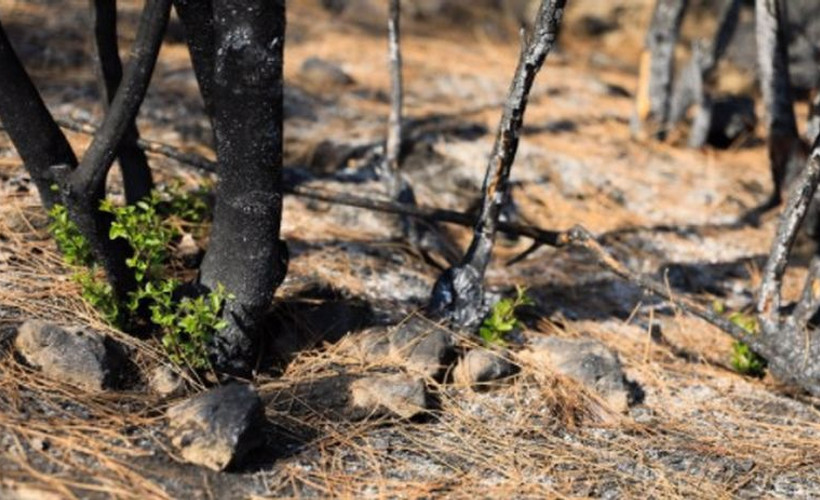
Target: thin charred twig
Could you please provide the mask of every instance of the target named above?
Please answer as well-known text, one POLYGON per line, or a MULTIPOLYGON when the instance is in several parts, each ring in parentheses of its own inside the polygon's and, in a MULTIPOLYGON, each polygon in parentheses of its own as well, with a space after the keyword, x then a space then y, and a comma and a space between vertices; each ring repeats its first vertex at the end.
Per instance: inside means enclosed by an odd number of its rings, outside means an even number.
MULTIPOLYGON (((91 0, 91 14, 94 34, 92 38, 94 47, 94 58, 100 90, 106 112, 122 80, 122 65, 119 54, 119 46, 117 32, 117 0, 91 0)), ((128 125, 118 149, 117 155, 122 172, 125 195, 127 203, 132 204, 148 196, 153 188, 153 182, 147 159, 142 149, 136 145, 140 136, 134 119, 128 125)))
MULTIPOLYGON (((387 191, 390 198, 404 204, 412 205, 416 204, 415 194, 411 185, 401 176, 401 150, 404 137, 403 98, 403 86, 400 24, 401 10, 401 0, 390 0, 389 5, 388 28, 388 47, 391 88, 390 99, 391 103, 388 121, 388 129, 385 147, 385 157, 381 167, 381 176, 387 187, 387 191)), ((418 246, 422 244, 424 229, 415 225, 413 221, 402 216, 400 223, 402 232, 411 244, 418 246)), ((440 233, 433 231, 435 235, 440 233)))
POLYGON ((636 113, 632 125, 633 134, 638 135, 648 121, 653 128, 652 135, 661 140, 665 139, 670 106, 670 98, 674 69, 674 51, 679 35, 681 23, 687 6, 687 0, 657 0, 645 42, 647 49, 642 56, 639 89, 637 94, 636 113))
MULTIPOLYGON (((404 204, 392 201, 375 199, 343 193, 339 193, 301 186, 287 186, 285 192, 301 197, 337 204, 355 207, 382 212, 398 214, 416 218, 433 223, 449 223, 467 227, 474 227, 476 223, 476 217, 466 213, 444 209, 404 204)), ((498 230, 511 235, 527 237, 540 244, 555 247, 562 246, 563 232, 540 229, 534 226, 503 222, 499 222, 498 230)))
POLYGON ((445 271, 435 284, 428 309, 431 315, 444 317, 461 327, 470 328, 478 323, 483 315, 483 278, 491 257, 502 205, 508 197, 510 171, 516 154, 528 98, 536 76, 557 39, 558 29, 564 13, 565 0, 542 0, 532 32, 523 45, 517 67, 513 78, 484 179, 481 208, 471 244, 460 264, 445 271))
POLYGON ((534 30, 522 51, 501 120, 493 149, 488 164, 483 185, 481 208, 478 222, 475 228, 473 241, 461 264, 473 266, 483 275, 490 260, 492 247, 498 227, 501 208, 509 189, 509 179, 512 165, 516 156, 521 129, 530 93, 536 76, 557 39, 557 30, 563 15, 565 0, 544 0, 541 5, 534 30))
POLYGON ((737 340, 747 343, 754 351, 764 356, 768 356, 771 352, 768 346, 762 342, 759 337, 749 332, 709 309, 686 298, 672 295, 667 286, 646 276, 633 272, 613 257, 601 246, 590 232, 581 226, 576 226, 565 235, 564 243, 585 248, 591 252, 595 258, 603 267, 619 277, 669 301, 677 307, 688 313, 701 318, 716 326, 737 340))
POLYGON ((767 263, 764 269, 757 310, 765 326, 775 327, 781 320, 780 314, 782 278, 785 272, 789 254, 796 238, 800 226, 806 214, 820 180, 820 141, 815 141, 811 156, 795 185, 787 201, 767 263))
POLYGON ((61 164, 76 168, 77 159, 68 141, 54 120, 14 50, 1 24, 0 25, 0 117, 31 178, 37 187, 43 206, 48 210, 54 204, 59 202, 59 196, 51 189, 56 180, 50 167, 61 164))
POLYGON ((122 82, 119 86, 101 126, 95 135, 79 167, 72 169, 65 165, 52 167, 58 181, 63 199, 75 224, 88 241, 97 259, 102 263, 116 296, 123 299, 136 287, 134 275, 124 262, 133 251, 123 239, 110 239, 109 232, 111 221, 110 215, 99 210, 99 205, 105 195, 105 180, 125 132, 133 121, 145 95, 156 61, 169 16, 171 0, 148 0, 142 14, 128 65, 122 82))
MULTIPOLYGON (((137 139, 137 146, 146 152, 156 154, 209 173, 216 173, 217 169, 217 163, 199 155, 185 152, 173 146, 163 143, 143 138, 137 139)), ((94 135, 99 128, 92 123, 71 118, 58 117, 56 120, 60 127, 79 133, 90 135, 94 135)))
POLYGON ((786 32, 786 2, 778 0, 756 0, 756 32, 760 81, 767 118, 768 146, 770 165, 775 190, 765 208, 772 208, 781 202, 782 194, 787 182, 803 164, 805 159, 805 145, 799 138, 793 106, 793 97, 789 75, 788 44, 786 32))
POLYGON ((390 0, 389 5, 388 32, 389 62, 390 71, 391 89, 390 99, 391 103, 388 124, 388 130, 385 148, 384 175, 389 187, 388 192, 391 198, 396 199, 401 188, 400 169, 400 153, 402 138, 403 83, 402 78, 402 60, 400 44, 400 0, 390 0))

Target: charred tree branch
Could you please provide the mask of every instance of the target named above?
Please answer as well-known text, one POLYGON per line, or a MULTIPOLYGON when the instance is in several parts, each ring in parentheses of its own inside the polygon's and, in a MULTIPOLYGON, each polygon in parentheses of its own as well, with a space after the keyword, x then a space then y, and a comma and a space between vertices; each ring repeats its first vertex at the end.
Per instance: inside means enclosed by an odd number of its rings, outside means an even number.
POLYGON ((187 44, 198 85, 204 102, 207 115, 213 118, 213 75, 216 56, 216 42, 214 24, 213 0, 173 0, 173 6, 184 28, 187 44))
MULTIPOLYGON (((117 0, 91 0, 91 15, 94 28, 93 44, 94 48, 94 58, 101 94, 106 112, 122 80, 122 65, 119 54, 119 46, 117 32, 117 0)), ((128 125, 117 152, 117 156, 122 173, 125 194, 127 203, 132 204, 148 196, 153 188, 153 181, 145 153, 136 145, 140 135, 133 119, 128 125)))
POLYGON ((58 194, 51 190, 56 181, 51 168, 56 165, 65 165, 72 170, 77 164, 77 159, 69 143, 50 113, 14 50, 0 23, 0 91, 0 118, 37 188, 44 207, 48 209, 60 201, 58 194))
POLYGON ((478 324, 484 315, 483 292, 483 278, 491 257, 502 205, 508 198, 510 170, 516 155, 520 133, 530 93, 536 76, 557 39, 558 29, 564 13, 565 0, 542 0, 533 31, 523 45, 517 67, 512 81, 483 184, 481 209, 472 242, 460 264, 445 271, 435 284, 428 309, 431 315, 446 318, 459 327, 470 328, 478 324))
POLYGON ((780 313, 782 278, 785 272, 789 254, 796 238, 800 225, 806 214, 820 179, 820 151, 816 140, 811 157, 796 183, 782 215, 775 239, 764 272, 757 307, 757 311, 763 321, 773 327, 781 321, 780 313))
POLYGON ((389 7, 388 32, 389 62, 391 86, 390 100, 391 104, 388 122, 388 130, 385 148, 385 158, 383 164, 383 176, 388 185, 388 192, 391 198, 396 199, 401 189, 400 164, 400 154, 402 135, 403 84, 402 77, 402 60, 400 44, 400 0, 390 0, 389 7))

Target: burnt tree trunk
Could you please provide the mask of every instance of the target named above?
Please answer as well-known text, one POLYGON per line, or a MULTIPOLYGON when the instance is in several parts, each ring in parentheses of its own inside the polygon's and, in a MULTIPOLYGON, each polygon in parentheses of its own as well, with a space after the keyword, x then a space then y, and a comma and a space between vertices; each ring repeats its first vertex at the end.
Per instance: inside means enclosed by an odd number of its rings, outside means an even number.
MULTIPOLYGON (((94 49, 94 58, 100 90, 106 112, 122 79, 122 66, 119 54, 119 45, 117 33, 117 0, 91 0, 91 14, 94 31, 93 41, 94 49)), ((149 196, 154 186, 146 155, 142 149, 138 147, 139 133, 134 120, 129 123, 118 149, 117 156, 122 173, 126 202, 132 204, 149 196)))
POLYGON ((259 321, 271 304, 274 292, 284 277, 287 265, 287 250, 279 238, 282 204, 281 181, 282 159, 283 53, 285 39, 285 4, 283 0, 260 0, 252 1, 226 0, 214 4, 213 21, 216 44, 211 93, 218 164, 219 181, 210 244, 201 268, 200 283, 211 289, 222 284, 231 295, 223 315, 230 325, 221 331, 215 342, 213 361, 218 370, 247 376, 253 366, 259 321))
POLYGON ((457 326, 471 328, 478 325, 484 315, 483 278, 491 257, 502 205, 508 198, 510 172, 516 153, 529 95, 535 78, 548 54, 557 40, 557 31, 564 13, 566 0, 542 0, 533 30, 523 46, 507 99, 485 175, 480 213, 471 244, 460 264, 446 270, 439 278, 434 287, 428 309, 431 315, 448 319, 457 326))
POLYGON ((769 158, 774 190, 769 200, 762 208, 771 208, 780 204, 784 188, 803 166, 806 158, 806 147, 799 136, 793 106, 793 98, 789 74, 788 43, 785 30, 786 16, 786 3, 778 0, 756 0, 756 32, 758 55, 759 76, 767 118, 768 146, 769 158))
POLYGON ((44 207, 48 209, 60 201, 58 192, 51 190, 56 181, 51 168, 56 165, 65 165, 73 169, 77 164, 77 159, 69 143, 50 113, 15 52, 0 23, 0 118, 38 191, 44 207))
POLYGON ((687 0, 657 0, 646 38, 646 49, 641 57, 639 87, 637 94, 636 111, 632 124, 633 134, 638 136, 647 125, 651 135, 661 140, 665 139, 670 107, 670 100, 674 71, 674 50, 679 36, 680 28, 687 5, 687 0))

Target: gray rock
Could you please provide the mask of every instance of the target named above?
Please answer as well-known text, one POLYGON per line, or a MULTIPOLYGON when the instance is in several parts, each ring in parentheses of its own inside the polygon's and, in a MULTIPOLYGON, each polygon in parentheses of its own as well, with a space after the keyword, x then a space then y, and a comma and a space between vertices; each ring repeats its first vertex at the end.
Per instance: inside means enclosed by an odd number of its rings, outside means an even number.
POLYGON ((166 416, 169 422, 168 434, 172 443, 180 452, 182 457, 188 462, 204 466, 216 471, 221 471, 232 465, 236 465, 247 453, 263 444, 261 429, 265 424, 263 405, 255 390, 250 385, 232 384, 209 390, 173 406, 167 410, 166 416))
POLYGON ((599 394, 614 411, 624 412, 628 410, 630 392, 617 354, 599 341, 584 339, 570 339, 555 337, 537 337, 527 349, 518 354, 522 359, 538 368, 550 370, 573 379, 599 394))
POLYGON ((79 327, 63 328, 54 324, 38 320, 28 320, 19 327, 15 342, 15 348, 28 364, 41 369, 43 374, 49 378, 70 384, 92 392, 98 392, 115 387, 120 378, 120 372, 125 363, 122 355, 111 340, 92 332, 85 331, 79 327))
POLYGON ((430 377, 439 378, 455 359, 454 339, 450 331, 438 324, 421 316, 414 315, 394 329, 389 335, 391 357, 400 362, 408 371, 430 377))
POLYGON ((185 383, 178 373, 169 366, 165 365, 160 365, 153 370, 149 379, 149 385, 152 391, 164 397, 179 395, 183 393, 185 388, 185 383))
POLYGON ((303 62, 300 71, 300 75, 304 82, 312 87, 320 88, 331 87, 339 87, 353 84, 354 80, 336 63, 315 57, 310 57, 303 62))
POLYGON ((354 380, 350 386, 351 405, 355 410, 362 411, 368 414, 378 414, 389 413, 407 419, 419 414, 427 409, 427 395, 424 381, 421 377, 402 374, 392 374, 390 375, 378 375, 354 380))
POLYGON ((508 353, 493 351, 481 348, 477 348, 468 352, 459 362, 456 366, 453 374, 455 383, 463 385, 474 386, 510 377, 519 371, 518 367, 509 360, 508 353))

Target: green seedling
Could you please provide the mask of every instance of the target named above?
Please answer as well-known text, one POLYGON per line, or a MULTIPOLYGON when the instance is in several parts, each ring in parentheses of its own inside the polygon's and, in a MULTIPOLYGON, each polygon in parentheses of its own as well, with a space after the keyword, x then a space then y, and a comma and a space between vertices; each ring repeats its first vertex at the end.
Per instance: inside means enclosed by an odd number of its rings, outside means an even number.
POLYGON ((489 314, 482 324, 479 330, 480 336, 487 345, 506 345, 505 336, 521 325, 520 321, 516 316, 516 311, 520 306, 531 305, 534 303, 530 297, 526 295, 526 288, 520 286, 516 286, 516 297, 502 299, 493 305, 489 314))

